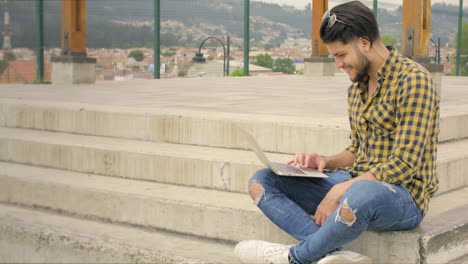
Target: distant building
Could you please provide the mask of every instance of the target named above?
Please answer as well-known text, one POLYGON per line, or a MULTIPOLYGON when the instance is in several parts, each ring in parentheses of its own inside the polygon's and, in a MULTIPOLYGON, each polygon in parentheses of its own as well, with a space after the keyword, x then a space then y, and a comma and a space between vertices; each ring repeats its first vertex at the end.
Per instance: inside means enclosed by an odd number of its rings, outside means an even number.
POLYGON ((283 44, 279 47, 282 49, 289 49, 299 47, 306 47, 310 48, 311 46, 311 39, 299 38, 301 39, 289 39, 285 40, 283 44))
MULTIPOLYGON (((223 77, 223 61, 213 60, 206 63, 199 64, 197 63, 193 63, 187 72, 187 77, 223 77)), ((270 74, 272 71, 272 69, 267 68, 251 64, 249 64, 249 74, 252 76, 266 74, 270 74)), ((239 61, 230 61, 230 73, 237 69, 243 69, 243 62, 239 61)))
MULTIPOLYGON (((37 69, 36 61, 9 61, 6 67, 0 75, 0 83, 32 83, 36 81, 36 67, 37 69)), ((45 80, 51 80, 51 68, 52 68, 50 63, 45 63, 44 68, 45 80)))
POLYGON ((255 60, 257 55, 263 54, 267 54, 271 56, 272 56, 273 52, 271 51, 250 51, 249 54, 249 59, 251 60, 255 60))
MULTIPOLYGON (((161 63, 160 66, 160 74, 162 75, 166 73, 166 71, 167 67, 165 63, 161 63)), ((148 72, 150 73, 154 73, 154 63, 150 63, 148 66, 148 72)))
POLYGON ((305 67, 304 60, 302 59, 294 59, 293 62, 295 66, 296 71, 303 71, 305 67))
POLYGON ((123 70, 127 68, 128 60, 130 59, 126 58, 117 58, 112 60, 112 64, 119 70, 123 70))

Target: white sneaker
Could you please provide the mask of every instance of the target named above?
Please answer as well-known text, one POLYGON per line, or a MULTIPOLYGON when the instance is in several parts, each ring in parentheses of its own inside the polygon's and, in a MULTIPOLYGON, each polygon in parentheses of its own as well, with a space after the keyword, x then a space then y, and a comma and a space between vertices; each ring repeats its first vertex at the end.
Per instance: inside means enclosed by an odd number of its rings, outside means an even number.
POLYGON ((330 253, 319 261, 317 264, 345 264, 349 263, 358 264, 356 263, 363 264, 372 264, 372 260, 368 257, 355 252, 343 250, 338 250, 330 253))
POLYGON ((235 250, 235 256, 243 263, 247 263, 251 264, 255 263, 282 264, 289 264, 288 255, 289 255, 289 251, 292 245, 277 244, 264 241, 254 240, 247 240, 241 242, 236 245, 235 250))

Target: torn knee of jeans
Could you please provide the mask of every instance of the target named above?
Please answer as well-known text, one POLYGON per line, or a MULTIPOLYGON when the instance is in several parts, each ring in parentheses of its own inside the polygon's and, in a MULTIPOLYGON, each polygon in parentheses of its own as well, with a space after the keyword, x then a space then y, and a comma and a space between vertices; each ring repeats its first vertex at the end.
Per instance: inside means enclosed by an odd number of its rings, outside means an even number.
POLYGON ((347 226, 350 227, 355 223, 356 219, 356 215, 357 209, 354 209, 354 210, 350 208, 348 202, 348 198, 346 198, 339 209, 335 219, 335 222, 341 222, 347 226))
POLYGON ((249 193, 251 197, 255 204, 259 204, 258 203, 264 195, 264 191, 265 193, 263 186, 257 181, 253 181, 249 186, 249 193))

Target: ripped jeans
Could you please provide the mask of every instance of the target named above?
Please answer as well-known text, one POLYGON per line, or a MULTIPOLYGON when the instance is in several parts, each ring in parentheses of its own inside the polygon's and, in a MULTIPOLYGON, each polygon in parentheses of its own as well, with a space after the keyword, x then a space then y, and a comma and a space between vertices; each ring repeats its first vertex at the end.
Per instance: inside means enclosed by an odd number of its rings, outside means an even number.
POLYGON ((296 263, 305 264, 318 260, 330 252, 355 239, 359 236, 368 228, 387 231, 405 230, 414 228, 423 220, 420 210, 407 190, 402 186, 364 180, 353 183, 341 199, 338 207, 322 227, 317 226, 311 216, 315 214, 316 209, 329 190, 336 184, 346 181, 351 176, 346 172, 327 173, 329 178, 280 177, 269 169, 262 169, 254 174, 248 185, 255 181, 261 184, 263 191, 254 202, 271 221, 300 242, 291 248, 290 256, 296 263), (344 203, 344 208, 349 208, 354 216, 354 220, 350 222, 338 215, 344 203))

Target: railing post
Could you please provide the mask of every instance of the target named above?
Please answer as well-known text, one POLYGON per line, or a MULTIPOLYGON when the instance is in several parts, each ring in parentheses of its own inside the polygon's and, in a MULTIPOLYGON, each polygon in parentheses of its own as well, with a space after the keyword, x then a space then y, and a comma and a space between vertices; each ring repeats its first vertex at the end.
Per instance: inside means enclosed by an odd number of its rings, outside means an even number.
POLYGON ((373 0, 373 10, 375 18, 377 19, 378 7, 378 0, 373 0))
POLYGON ((249 48, 250 36, 249 32, 250 28, 250 0, 244 0, 244 76, 249 76, 249 48))
POLYGON ((36 14, 37 36, 37 52, 36 61, 37 65, 36 74, 36 83, 40 83, 44 82, 45 77, 44 70, 44 36, 43 19, 44 21, 43 14, 43 0, 36 0, 36 14))
POLYGON ((227 36, 227 61, 226 72, 227 74, 225 75, 229 76, 230 72, 230 36, 227 36))
POLYGON ((154 71, 153 73, 154 79, 160 79, 160 0, 154 0, 154 52, 153 50, 154 56, 154 71))
POLYGON ((461 75, 461 71, 460 67, 461 61, 460 56, 461 58, 461 49, 462 29, 463 9, 463 0, 460 0, 459 7, 458 27, 457 43, 456 58, 456 75, 459 76, 461 75))

